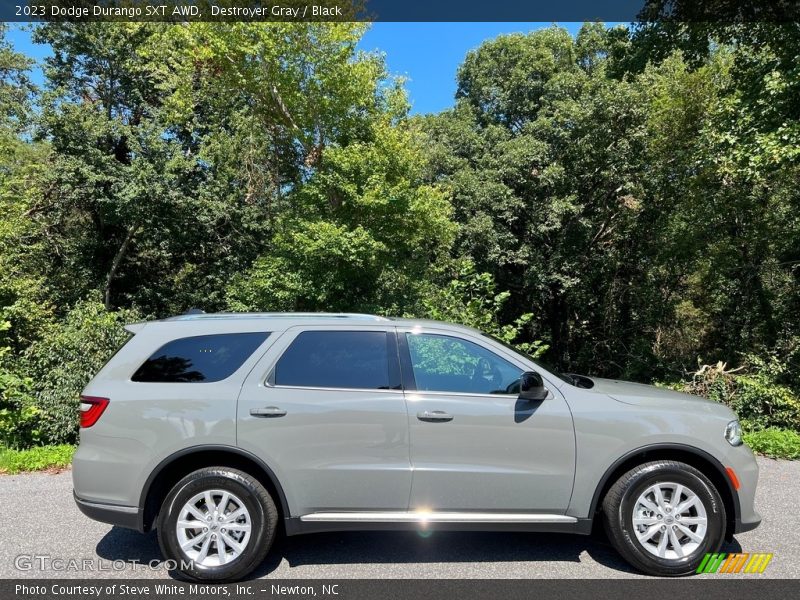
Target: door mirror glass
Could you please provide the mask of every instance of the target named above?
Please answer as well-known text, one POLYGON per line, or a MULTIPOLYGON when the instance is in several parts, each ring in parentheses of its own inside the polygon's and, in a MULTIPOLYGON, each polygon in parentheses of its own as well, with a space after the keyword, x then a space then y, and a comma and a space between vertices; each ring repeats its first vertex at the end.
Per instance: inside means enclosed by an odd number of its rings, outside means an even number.
POLYGON ((540 401, 545 399, 547 395, 547 390, 544 386, 542 378, 537 372, 531 371, 525 371, 520 377, 520 387, 519 398, 531 401, 540 401))

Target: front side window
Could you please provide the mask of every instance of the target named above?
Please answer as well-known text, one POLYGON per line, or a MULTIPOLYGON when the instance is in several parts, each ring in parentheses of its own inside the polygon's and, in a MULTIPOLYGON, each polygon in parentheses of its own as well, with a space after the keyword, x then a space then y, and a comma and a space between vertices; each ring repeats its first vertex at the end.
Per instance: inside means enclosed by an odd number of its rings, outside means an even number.
POLYGON ((265 332, 217 334, 187 337, 174 340, 159 348, 133 375, 132 381, 139 382, 178 383, 206 383, 220 381, 233 374, 270 335, 265 332))
POLYGON ((414 334, 408 333, 407 339, 417 390, 481 394, 517 394, 519 389, 519 380, 522 370, 499 356, 479 345, 466 340, 449 336, 432 334, 414 334))
POLYGON ((277 362, 274 374, 274 384, 287 386, 360 389, 390 389, 388 341, 386 332, 320 331, 306 331, 299 334, 277 362))

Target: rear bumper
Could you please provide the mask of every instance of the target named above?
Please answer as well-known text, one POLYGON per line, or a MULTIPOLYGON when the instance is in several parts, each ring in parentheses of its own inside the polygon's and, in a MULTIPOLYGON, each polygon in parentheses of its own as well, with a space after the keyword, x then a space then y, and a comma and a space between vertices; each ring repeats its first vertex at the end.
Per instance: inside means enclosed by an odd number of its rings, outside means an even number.
POLYGON ((140 531, 143 531, 142 509, 135 507, 123 506, 93 502, 82 499, 73 491, 73 497, 79 509, 83 514, 92 519, 97 521, 140 531))

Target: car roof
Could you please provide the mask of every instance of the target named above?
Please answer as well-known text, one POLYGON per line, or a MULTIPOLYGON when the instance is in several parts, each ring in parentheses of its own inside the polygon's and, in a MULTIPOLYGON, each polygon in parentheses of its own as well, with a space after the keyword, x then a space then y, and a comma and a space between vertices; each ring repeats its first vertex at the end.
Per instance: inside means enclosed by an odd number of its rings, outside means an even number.
POLYGON ((467 326, 428 319, 401 318, 359 313, 303 312, 229 312, 207 313, 195 310, 160 320, 137 323, 126 326, 127 330, 133 333, 139 332, 147 325, 161 324, 214 325, 217 330, 227 322, 242 324, 246 322, 269 321, 280 325, 275 329, 284 329, 298 325, 341 325, 346 323, 355 325, 392 324, 409 327, 418 326, 457 330, 467 330, 479 333, 479 331, 467 326))

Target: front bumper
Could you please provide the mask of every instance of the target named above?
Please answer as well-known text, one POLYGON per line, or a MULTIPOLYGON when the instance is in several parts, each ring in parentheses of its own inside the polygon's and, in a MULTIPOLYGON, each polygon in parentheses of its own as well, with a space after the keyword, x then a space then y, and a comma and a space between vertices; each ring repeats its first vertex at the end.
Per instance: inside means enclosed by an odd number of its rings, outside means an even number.
POLYGON ((73 497, 80 511, 88 517, 94 520, 140 531, 143 531, 143 525, 142 510, 137 507, 122 506, 88 501, 77 496, 73 489, 73 497))
POLYGON ((739 490, 731 489, 735 496, 735 502, 736 508, 732 525, 733 532, 729 526, 728 535, 742 533, 753 530, 761 524, 762 517, 755 509, 755 499, 759 473, 758 463, 750 448, 743 444, 736 447, 727 448, 727 455, 725 459, 725 466, 733 469, 740 484, 739 490))
POLYGON ((738 534, 750 531, 756 528, 760 525, 762 520, 760 514, 753 512, 757 518, 746 521, 741 520, 743 519, 736 517, 735 522, 734 533, 738 534))

